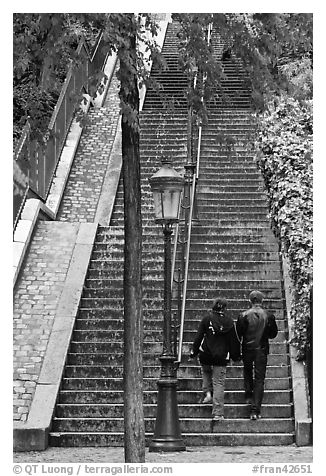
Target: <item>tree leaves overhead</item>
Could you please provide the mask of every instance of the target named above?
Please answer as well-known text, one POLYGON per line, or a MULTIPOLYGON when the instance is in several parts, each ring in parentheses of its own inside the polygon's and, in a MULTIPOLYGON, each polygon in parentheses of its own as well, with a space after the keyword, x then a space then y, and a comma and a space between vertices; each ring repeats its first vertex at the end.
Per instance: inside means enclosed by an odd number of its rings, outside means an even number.
POLYGON ((45 133, 55 103, 58 97, 69 67, 72 62, 77 62, 76 48, 82 35, 92 44, 105 22, 104 14, 66 14, 60 13, 50 14, 46 13, 34 14, 17 13, 13 17, 13 71, 14 93, 14 132, 17 137, 29 116, 33 135, 41 135, 45 133))

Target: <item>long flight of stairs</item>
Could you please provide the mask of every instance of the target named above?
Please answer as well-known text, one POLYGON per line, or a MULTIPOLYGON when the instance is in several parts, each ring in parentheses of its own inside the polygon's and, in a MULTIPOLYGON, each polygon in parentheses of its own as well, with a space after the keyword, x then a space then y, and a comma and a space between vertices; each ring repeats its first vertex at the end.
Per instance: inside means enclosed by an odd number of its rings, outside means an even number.
MULTIPOLYGON (((207 419, 201 435, 195 435, 201 444, 242 445, 282 445, 294 443, 293 407, 287 337, 287 327, 278 244, 271 231, 268 217, 267 200, 263 190, 263 182, 252 155, 241 145, 254 126, 250 113, 242 110, 210 110, 208 123, 203 129, 200 173, 198 184, 197 202, 199 223, 194 223, 191 245, 189 281, 185 327, 186 333, 185 351, 193 339, 200 315, 220 295, 228 300, 228 311, 235 321, 240 312, 249 306, 248 297, 251 290, 260 289, 266 296, 265 305, 274 311, 279 329, 278 337, 271 342, 261 420, 254 422, 249 420, 249 408, 245 403, 243 387, 242 365, 233 363, 227 367, 225 391, 225 420, 210 427, 207 419), (213 139, 222 132, 224 136, 230 134, 236 140, 232 150, 213 139)), ((202 406, 197 411, 197 418, 210 418, 211 408, 202 406)), ((192 368, 192 376, 198 378, 196 385, 200 388, 198 369, 192 368)))
MULTIPOLYGON (((193 226, 183 356, 178 372, 179 389, 178 396, 181 429, 186 445, 286 445, 294 442, 293 409, 282 279, 277 243, 270 229, 262 179, 256 167, 253 156, 246 149, 245 144, 253 129, 248 100, 247 109, 241 99, 237 109, 235 98, 231 106, 221 111, 217 101, 210 103, 209 120, 203 130, 200 175, 198 186, 198 220, 193 226), (234 319, 248 306, 248 293, 254 288, 262 290, 267 296, 266 305, 275 311, 280 331, 271 348, 268 365, 262 420, 250 422, 244 399, 241 364, 228 365, 225 392, 225 421, 211 424, 211 406, 198 403, 201 395, 201 377, 199 364, 187 358, 201 316, 217 296, 223 295, 229 302, 229 311, 234 319), (233 137, 233 147, 225 138, 229 136, 233 137)), ((99 227, 96 238, 56 407, 49 443, 54 446, 123 446, 123 191, 121 178, 109 227, 99 227)), ((187 110, 183 101, 183 81, 176 81, 176 49, 178 24, 171 23, 168 28, 162 52, 171 66, 170 72, 152 73, 165 80, 165 91, 173 96, 179 108, 173 113, 162 110, 163 100, 153 90, 148 92, 141 117, 141 158, 143 238, 144 384, 144 407, 147 443, 153 434, 157 399, 157 382, 160 372, 159 357, 162 349, 163 291, 163 235, 159 226, 155 224, 152 197, 147 179, 159 168, 162 155, 170 155, 177 171, 182 171, 186 158, 187 110)))

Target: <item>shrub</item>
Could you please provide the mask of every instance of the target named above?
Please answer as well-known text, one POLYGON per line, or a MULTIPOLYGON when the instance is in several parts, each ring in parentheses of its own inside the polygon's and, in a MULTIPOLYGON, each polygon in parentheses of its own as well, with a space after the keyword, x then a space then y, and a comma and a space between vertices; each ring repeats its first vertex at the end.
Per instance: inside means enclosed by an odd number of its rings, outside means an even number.
POLYGON ((312 249, 313 245, 312 230, 313 209, 312 204, 312 101, 303 102, 287 97, 283 97, 266 112, 260 116, 259 120, 257 144, 260 150, 257 162, 263 174, 269 198, 273 231, 280 240, 282 253, 288 259, 290 275, 293 286, 293 302, 291 310, 291 316, 294 322, 294 337, 292 342, 298 349, 298 359, 304 359, 311 343, 307 335, 307 328, 310 317, 310 298, 312 286, 312 249))

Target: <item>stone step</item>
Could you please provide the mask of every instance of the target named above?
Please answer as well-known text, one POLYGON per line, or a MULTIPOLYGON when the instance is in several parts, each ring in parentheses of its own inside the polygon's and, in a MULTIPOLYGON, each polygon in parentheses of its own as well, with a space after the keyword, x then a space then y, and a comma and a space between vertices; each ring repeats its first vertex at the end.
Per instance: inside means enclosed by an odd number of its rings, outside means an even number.
MULTIPOLYGON (((61 390, 59 396, 59 403, 64 404, 91 404, 95 402, 98 404, 106 404, 123 403, 123 390, 118 391, 98 390, 93 390, 89 391, 85 390, 78 390, 74 391, 70 390, 61 390)), ((291 404, 291 391, 287 390, 266 390, 264 393, 264 405, 271 404, 283 405, 284 404, 291 404)), ((198 404, 202 395, 202 390, 196 391, 186 391, 178 392, 178 404, 198 404)), ((225 391, 225 404, 244 404, 244 391, 233 390, 231 391, 225 391)), ((157 404, 157 390, 144 392, 144 404, 157 404)))
MULTIPOLYGON (((123 319, 111 318, 102 318, 91 315, 90 317, 78 318, 75 329, 78 330, 85 330, 94 331, 101 330, 112 331, 112 332, 123 329, 123 319)), ((152 319, 146 320, 145 318, 144 323, 144 330, 162 330, 162 321, 159 319, 152 319)), ((191 330, 197 330, 199 322, 199 318, 193 320, 189 320, 187 315, 186 329, 191 330)), ((277 323, 279 331, 283 331, 287 329, 286 321, 283 319, 278 319, 277 323)), ((235 315, 237 316, 239 312, 235 311, 235 315)))
MULTIPOLYGON (((91 343, 104 342, 123 342, 123 330, 102 330, 98 329, 93 331, 87 330, 74 330, 72 340, 75 342, 87 342, 91 343)), ((161 342, 163 333, 161 328, 158 329, 144 330, 144 342, 161 342)), ((196 335, 197 329, 188 330, 187 325, 183 335, 184 342, 190 343, 193 342, 196 335)), ((272 342, 282 342, 286 341, 287 337, 287 332, 279 331, 277 337, 272 342)))
MULTIPOLYGON (((123 316, 123 310, 122 305, 119 309, 117 306, 113 307, 99 308, 83 308, 81 305, 79 312, 81 318, 98 318, 121 319, 123 316)), ((143 306, 143 315, 144 319, 162 319, 163 315, 163 301, 161 301, 161 308, 153 306, 147 308, 143 306)), ((198 313, 199 313, 206 309, 211 305, 211 301, 206 301, 204 308, 198 309, 186 309, 186 318, 191 320, 197 317, 198 313)), ((228 311, 230 315, 233 319, 237 319, 240 310, 238 307, 233 309, 229 303, 228 311)), ((274 313, 277 319, 283 319, 284 317, 285 311, 281 309, 275 309, 274 313)), ((172 300, 172 311, 176 313, 177 307, 177 303, 172 300)), ((247 303, 243 309, 247 309, 248 307, 247 303)))
POLYGON ((239 211, 235 208, 232 209, 235 211, 226 211, 222 210, 210 211, 211 210, 204 211, 198 210, 198 218, 200 221, 209 223, 212 221, 217 221, 224 224, 241 223, 247 224, 263 222, 262 223, 270 224, 270 220, 268 215, 268 211, 259 211, 254 210, 246 212, 239 211))
MULTIPOLYGON (((124 431, 124 422, 122 418, 74 418, 64 419, 54 418, 52 424, 52 432, 76 432, 80 431, 89 432, 93 432, 124 431)), ((250 422, 250 430, 259 433, 288 433, 293 432, 293 423, 292 419, 281 418, 277 419, 269 419, 265 418, 258 421, 250 422)), ((182 433, 194 432, 206 434, 212 431, 212 423, 211 418, 180 418, 180 428, 182 433)), ((229 433, 241 433, 248 432, 248 418, 243 419, 229 419, 213 424, 213 430, 215 426, 218 432, 229 433)), ((145 418, 145 430, 148 432, 154 432, 155 418, 145 418)))
MULTIPOLYGON (((221 146, 217 151, 215 147, 209 146, 201 147, 201 152, 199 170, 200 175, 206 171, 201 169, 204 167, 207 169, 219 169, 220 166, 222 170, 223 169, 237 169, 242 168, 245 170, 251 170, 258 171, 256 163, 255 158, 250 155, 245 151, 239 150, 240 148, 236 146, 236 150, 232 149, 225 151, 225 148, 221 146)), ((215 172, 218 173, 218 170, 215 172)))
MULTIPOLYGON (((245 219, 246 217, 263 215, 265 216, 269 213, 269 209, 266 205, 263 200, 254 203, 250 202, 248 204, 242 203, 238 200, 238 203, 226 203, 226 201, 217 203, 208 204, 198 201, 197 210, 198 215, 202 221, 204 217, 205 218, 210 219, 210 217, 219 216, 238 215, 240 219, 245 219)), ((147 217, 154 216, 154 210, 149 210, 151 214, 144 214, 144 217, 149 216, 147 217)))
MULTIPOLYGON (((97 366, 93 365, 67 365, 65 368, 65 377, 84 378, 122 378, 124 372, 123 367, 114 367, 106 365, 97 366)), ((183 366, 179 366, 177 374, 179 379, 186 378, 201 378, 201 367, 198 365, 188 365, 187 367, 183 366)), ((287 365, 279 366, 275 366, 267 365, 266 378, 284 378, 289 376, 290 369, 287 365)), ((227 365, 225 378, 242 378, 243 374, 243 369, 242 364, 234 363, 227 365)), ((144 378, 154 378, 158 379, 160 376, 160 368, 156 366, 143 366, 143 374, 144 378)))
MULTIPOLYGON (((80 308, 101 309, 122 308, 123 304, 123 297, 120 298, 116 297, 81 297, 80 308)), ((157 308, 161 309, 162 305, 163 297, 161 293, 157 293, 156 299, 150 298, 142 298, 143 308, 148 310, 157 308)), ((197 310, 206 309, 207 305, 207 298, 197 299, 192 296, 191 297, 189 292, 189 298, 187 302, 187 311, 192 309, 197 310)), ((228 296, 228 309, 241 310, 248 308, 248 298, 244 299, 232 299, 228 296)), ((278 298, 274 299, 266 298, 266 307, 272 310, 283 310, 284 308, 285 300, 278 298)))
MULTIPOLYGON (((222 226, 215 223, 208 224, 199 220, 193 223, 192 230, 192 238, 201 235, 209 236, 207 237, 211 240, 219 236, 237 237, 250 234, 258 238, 257 241, 262 237, 268 237, 274 240, 275 242, 275 238, 271 230, 269 224, 264 223, 250 224, 246 223, 232 224, 232 227, 227 225, 222 226)), ((144 234, 150 235, 151 229, 145 230, 144 228, 144 234)))
POLYGON ((255 180, 254 182, 245 176, 241 177, 237 179, 227 178, 223 179, 220 175, 218 178, 212 179, 203 178, 199 178, 198 184, 198 188, 202 191, 207 191, 204 189, 208 189, 212 191, 218 191, 220 186, 226 187, 228 186, 233 187, 235 186, 239 187, 243 187, 246 191, 248 185, 248 191, 250 191, 252 187, 256 186, 257 187, 261 187, 261 191, 263 183, 262 180, 255 180))
MULTIPOLYGON (((107 353, 108 357, 111 361, 119 352, 123 352, 124 346, 122 342, 76 342, 72 341, 70 344, 70 353, 98 354, 102 354, 107 353)), ((144 353, 157 354, 161 354, 162 350, 162 346, 161 342, 144 342, 143 347, 144 353)), ((271 341, 270 346, 270 353, 279 354, 288 352, 288 345, 285 341, 283 342, 277 342, 271 341)), ((184 342, 184 354, 190 354, 192 344, 184 342)))
MULTIPOLYGON (((221 258, 235 258, 235 260, 241 260, 241 256, 250 257, 261 260, 265 258, 272 258, 275 260, 279 259, 279 250, 276 243, 252 242, 247 242, 229 243, 228 241, 220 239, 213 243, 203 243, 198 241, 192 242, 190 246, 190 260, 211 258, 211 255, 217 255, 221 258)), ((123 244, 119 245, 111 248, 106 246, 96 246, 93 251, 92 257, 94 261, 109 260, 123 261, 123 244)), ((159 243, 148 243, 143 243, 142 254, 142 258, 144 262, 155 259, 160 261, 164 259, 163 244, 159 243)), ((178 248, 176 257, 178 261, 182 255, 182 250, 178 248)))
POLYGON ((254 163, 248 162, 250 161, 240 164, 237 162, 234 163, 220 162, 216 156, 215 157, 216 160, 212 160, 211 163, 204 166, 200 163, 199 172, 199 177, 212 176, 213 179, 217 174, 221 174, 228 173, 242 175, 249 173, 256 173, 260 176, 261 174, 257 167, 254 163))
MULTIPOLYGON (((164 138, 165 146, 166 146, 170 145, 171 147, 175 146, 176 148, 178 144, 181 145, 187 140, 186 131, 183 131, 183 134, 176 134, 175 136, 171 134, 169 137, 168 133, 164 138)), ((141 148, 146 148, 146 145, 152 145, 154 135, 156 138, 156 135, 146 133, 148 134, 141 135, 141 148)), ((158 140, 162 140, 160 136, 158 136, 158 140)))
MULTIPOLYGON (((231 276, 236 277, 235 273, 239 273, 239 278, 270 279, 277 279, 280 274, 280 264, 278 260, 272 261, 229 261, 221 261, 197 260, 190 263, 189 270, 191 277, 193 277, 191 273, 198 271, 197 279, 208 279, 214 277, 213 273, 220 272, 219 279, 230 279, 231 276), (275 274, 278 272, 278 276, 275 274)), ((106 276, 109 270, 112 277, 122 276, 123 270, 123 262, 117 260, 101 261, 91 261, 87 276, 91 278, 106 276)), ((161 277, 161 273, 163 269, 163 260, 156 263, 143 263, 143 279, 153 279, 161 277)))
MULTIPOLYGON (((180 140, 175 143, 168 144, 164 144, 161 151, 160 150, 160 155, 167 155, 173 157, 178 153, 178 157, 185 157, 185 152, 186 140, 180 140)), ((141 156, 146 156, 147 153, 149 156, 153 156, 153 141, 146 141, 148 142, 142 141, 140 148, 140 152, 141 156)), ((156 169, 158 169, 160 165, 159 160, 156 165, 156 169)))
MULTIPOLYGON (((207 433, 203 434, 189 433, 182 438, 187 447, 196 446, 279 446, 290 445, 294 443, 294 433, 250 433, 246 432, 241 434, 219 433, 207 433)), ((82 432, 72 433, 74 432, 61 433, 51 432, 49 440, 52 447, 105 447, 124 446, 124 432, 98 432, 94 433, 88 432, 82 432)), ((153 437, 152 433, 146 435, 146 446, 148 446, 153 437)))
POLYGON ((211 186, 217 179, 220 184, 223 181, 234 183, 234 181, 242 183, 243 182, 256 182, 261 183, 262 179, 261 175, 259 171, 253 172, 247 172, 243 171, 242 173, 238 173, 228 170, 223 171, 215 172, 211 174, 206 173, 201 175, 199 178, 199 182, 201 186, 211 186), (218 174, 218 180, 216 177, 218 174))
POLYGON ((243 292, 243 298, 245 299, 246 295, 249 295, 249 292, 254 289, 261 289, 266 295, 273 290, 277 289, 278 291, 282 291, 281 285, 282 283, 280 279, 272 280, 249 280, 245 279, 245 280, 238 279, 230 281, 226 281, 220 280, 217 276, 216 279, 208 282, 202 281, 197 281, 193 279, 188 280, 188 290, 197 289, 206 289, 204 290, 212 289, 223 292, 227 289, 230 293, 233 290, 243 292))
POLYGON ((213 184, 209 185, 202 185, 199 181, 197 192, 202 198, 210 200, 212 198, 216 198, 217 193, 222 193, 227 192, 225 193, 233 194, 235 198, 243 194, 250 193, 248 194, 257 193, 259 194, 264 193, 264 189, 260 184, 240 185, 226 185, 225 183, 218 186, 214 186, 213 184))
MULTIPOLYGON (((67 361, 69 365, 106 365, 119 366, 123 365, 124 354, 116 351, 114 355, 106 352, 98 352, 95 353, 87 352, 77 353, 69 352, 67 361)), ((280 349, 275 349, 271 347, 268 359, 269 364, 278 366, 285 365, 289 365, 289 357, 282 349, 282 353, 275 353, 280 349)), ((155 354, 143 353, 143 358, 144 364, 150 363, 152 366, 155 362, 155 365, 160 366, 160 353, 155 354)), ((182 357, 182 362, 186 361, 190 351, 190 346, 186 344, 184 354, 182 357)))
MULTIPOLYGON (((230 262, 239 262, 243 261, 250 262, 272 262, 279 261, 279 251, 265 251, 261 250, 253 251, 241 251, 244 247, 238 247, 233 251, 226 242, 225 244, 216 244, 212 247, 207 247, 204 245, 200 248, 203 251, 199 251, 192 246, 190 249, 190 261, 193 263, 225 261, 230 262)), ((123 264, 123 257, 120 250, 116 250, 112 252, 102 251, 95 251, 91 260, 91 269, 103 268, 118 263, 123 264)), ((147 269, 153 263, 153 259, 157 260, 157 262, 164 262, 164 256, 161 251, 163 250, 151 249, 143 251, 142 255, 143 267, 147 269)), ((181 249, 177 253, 177 259, 179 259, 181 255, 181 249)))
POLYGON ((224 144, 225 145, 229 145, 232 149, 232 145, 241 144, 245 141, 247 142, 253 136, 253 132, 244 130, 241 132, 234 132, 226 130, 218 130, 211 133, 204 132, 203 136, 202 134, 201 146, 205 147, 206 146, 210 146, 215 147, 216 151, 220 150, 219 149, 220 145, 224 144))
MULTIPOLYGON (((252 245, 263 246, 276 245, 276 240, 268 229, 266 233, 252 233, 250 229, 246 228, 239 229, 233 228, 237 234, 231 235, 231 228, 224 229, 220 228, 219 230, 211 229, 208 230, 210 240, 215 240, 215 246, 219 249, 223 248, 228 249, 231 245, 239 246, 252 245), (220 230, 222 234, 218 234, 220 230)), ((204 237, 207 236, 207 229, 205 235, 205 229, 201 232, 196 225, 194 225, 195 231, 192 235, 191 240, 191 248, 199 243, 199 246, 206 246, 203 242, 204 237)))
POLYGON ((252 207, 263 206, 267 211, 269 208, 266 204, 266 196, 263 192, 253 193, 241 193, 236 194, 232 193, 222 193, 214 194, 214 197, 206 198, 202 192, 197 192, 197 208, 203 208, 215 210, 221 207, 226 205, 230 207, 252 207))
MULTIPOLYGON (((278 255, 279 249, 277 243, 249 242, 236 242, 232 243, 226 241, 223 243, 215 242, 195 242, 191 241, 191 246, 190 251, 193 255, 192 258, 196 257, 198 253, 208 253, 233 253, 233 256, 240 253, 254 254, 256 252, 255 256, 259 256, 259 253, 273 253, 278 255)), ((122 259, 121 255, 123 252, 124 243, 117 244, 113 247, 110 247, 103 243, 98 243, 93 247, 92 257, 96 260, 107 257, 116 259, 120 257, 122 259)), ((163 255, 162 254, 163 242, 147 242, 143 243, 142 256, 144 260, 163 255)))
MULTIPOLYGON (((213 300, 216 295, 223 295, 227 299, 248 299, 249 290, 242 290, 222 288, 220 289, 215 285, 211 289, 187 287, 187 293, 188 299, 192 299, 213 300)), ((103 287, 84 287, 83 298, 113 298, 123 299, 123 287, 121 282, 120 287, 103 287)), ((143 286, 143 299, 152 299, 156 296, 163 300, 163 282, 158 283, 155 283, 155 287, 143 286)), ((280 287, 275 289, 264 289, 264 293, 266 297, 266 303, 271 299, 280 299, 282 296, 280 287)))
MULTIPOLYGON (((68 378, 67 377, 62 379, 62 389, 67 390, 111 390, 109 391, 123 390, 123 378, 98 378, 94 377, 90 378, 82 377, 68 378)), ((290 389, 291 380, 286 376, 285 378, 266 378, 265 383, 265 390, 285 390, 290 389)), ((179 392, 190 390, 194 391, 196 390, 201 391, 202 387, 202 378, 180 378, 178 381, 178 388, 179 392)), ((230 391, 237 390, 243 390, 243 378, 226 378, 225 383, 225 389, 230 391)), ((147 378, 143 380, 143 388, 145 392, 157 389, 157 378, 147 378)))
MULTIPOLYGON (((97 418, 123 418, 124 407, 123 404, 70 404, 59 404, 57 407, 57 414, 58 418, 76 418, 80 417, 97 418)), ((211 405, 190 405, 184 404, 178 406, 179 418, 211 418, 211 405)), ((291 418, 293 415, 293 406, 290 404, 279 405, 275 404, 267 405, 263 404, 261 410, 262 418, 291 418)), ((224 414, 226 419, 248 418, 248 406, 244 404, 240 405, 228 404, 224 406, 224 414)), ((144 412, 145 418, 156 418, 157 405, 153 404, 144 405, 144 412)))
MULTIPOLYGON (((256 256, 262 253, 267 254, 271 254, 275 255, 275 260, 279 255, 279 248, 277 243, 249 242, 250 243, 225 242, 221 247, 221 243, 217 242, 195 242, 191 241, 191 246, 190 250, 196 258, 197 253, 202 253, 206 252, 211 253, 218 253, 223 255, 226 253, 233 253, 233 257, 240 253, 252 254, 256 252, 256 256)), ((143 253, 146 253, 145 249, 143 253)))
MULTIPOLYGON (((208 245, 212 244, 218 248, 222 245, 227 247, 232 246, 238 246, 255 245, 264 247, 273 246, 278 246, 277 241, 269 228, 259 229, 255 227, 251 230, 247 227, 219 228, 213 225, 209 227, 204 225, 199 221, 193 223, 191 242, 191 246, 197 245, 203 248, 208 242, 208 245)), ((153 249, 157 249, 159 254, 163 246, 162 232, 159 236, 145 231, 142 238, 143 244, 143 252, 153 249)), ((93 249, 97 251, 103 252, 108 249, 114 250, 118 245, 122 251, 124 245, 123 242, 112 245, 105 241, 96 242, 93 249)), ((175 239, 173 234, 172 239, 175 239)))

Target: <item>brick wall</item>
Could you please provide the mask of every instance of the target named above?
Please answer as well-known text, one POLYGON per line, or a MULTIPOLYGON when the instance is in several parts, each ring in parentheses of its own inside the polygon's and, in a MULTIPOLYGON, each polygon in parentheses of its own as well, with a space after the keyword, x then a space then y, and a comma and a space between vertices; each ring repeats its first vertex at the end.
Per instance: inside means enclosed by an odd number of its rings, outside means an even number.
POLYGON ((13 351, 14 365, 14 421, 26 421, 40 371, 59 299, 61 294, 73 251, 78 230, 79 224, 40 221, 37 225, 21 275, 18 279, 14 292, 13 329, 14 335, 13 351))
POLYGON ((117 129, 120 110, 118 92, 119 83, 114 73, 103 107, 98 109, 91 109, 88 115, 88 123, 83 132, 79 146, 73 163, 68 182, 58 214, 57 219, 61 221, 77 222, 94 222, 97 206, 101 191, 115 135, 117 129))

